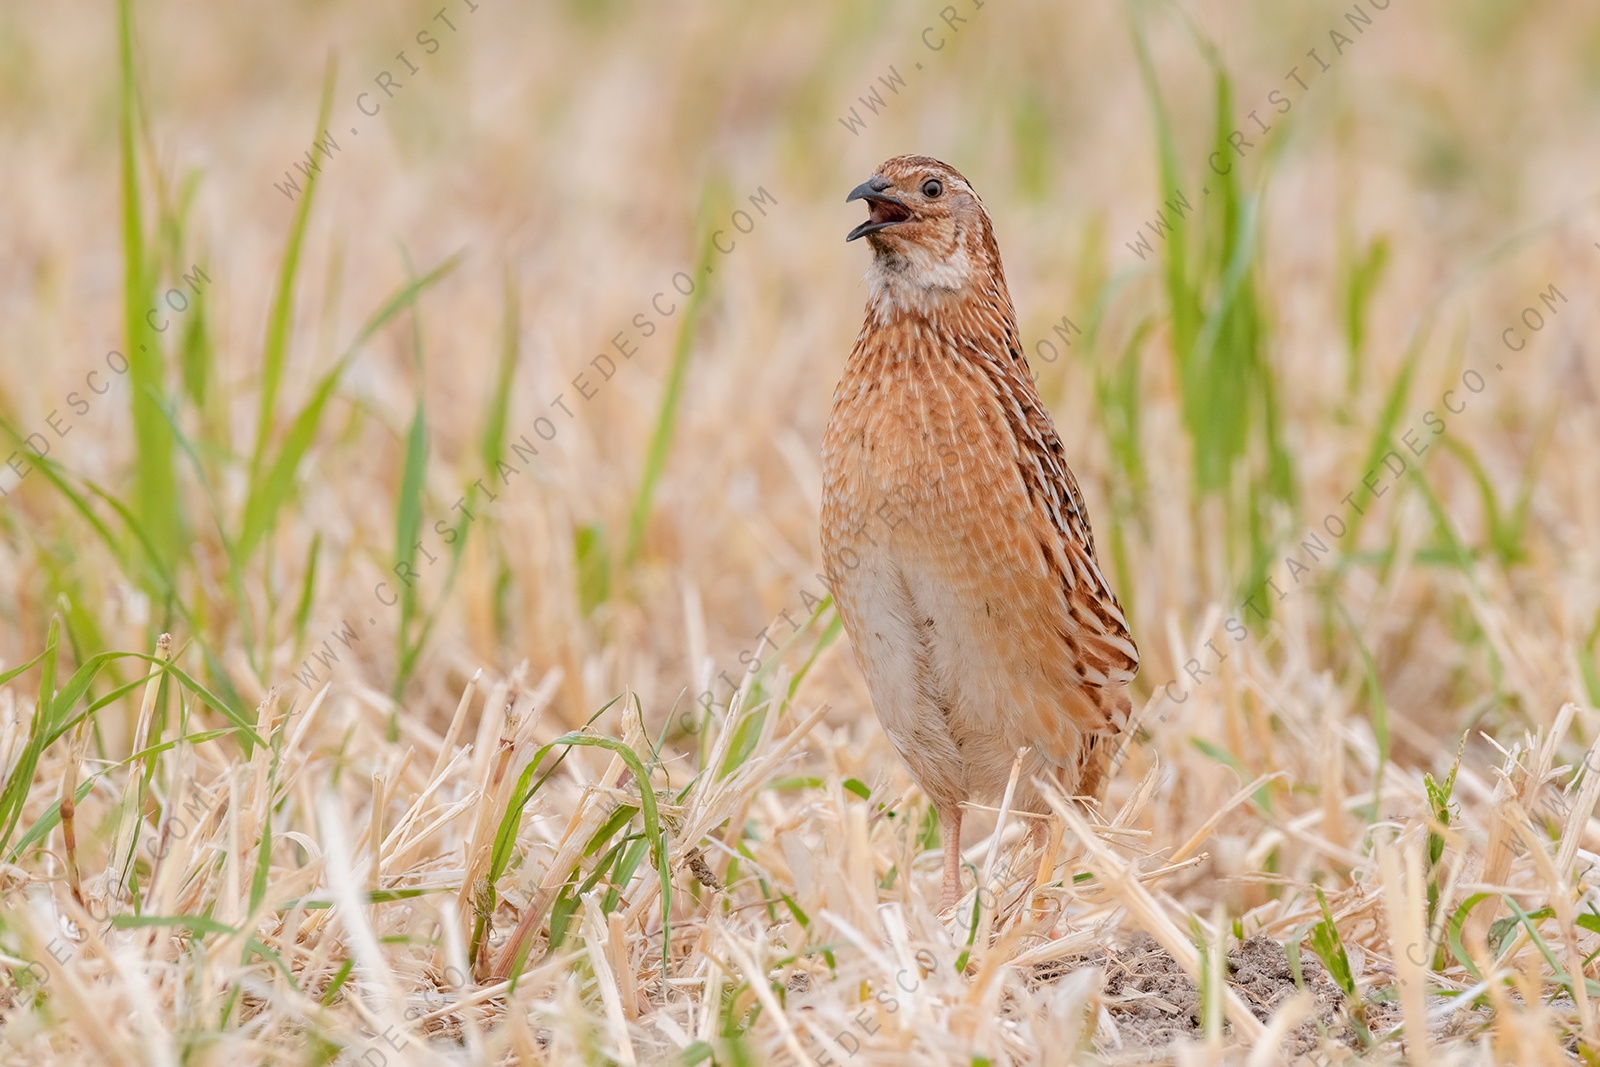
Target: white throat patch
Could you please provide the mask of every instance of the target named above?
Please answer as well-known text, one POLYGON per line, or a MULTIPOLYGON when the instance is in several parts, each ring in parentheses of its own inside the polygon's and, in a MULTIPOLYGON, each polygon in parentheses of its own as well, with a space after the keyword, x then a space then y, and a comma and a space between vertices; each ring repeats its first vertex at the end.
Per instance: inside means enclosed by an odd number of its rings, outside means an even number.
POLYGON ((869 300, 880 323, 886 323, 898 314, 908 312, 930 315, 962 300, 966 291, 975 280, 976 268, 965 241, 958 241, 952 254, 938 255, 919 245, 875 255, 866 276, 869 287, 869 300))

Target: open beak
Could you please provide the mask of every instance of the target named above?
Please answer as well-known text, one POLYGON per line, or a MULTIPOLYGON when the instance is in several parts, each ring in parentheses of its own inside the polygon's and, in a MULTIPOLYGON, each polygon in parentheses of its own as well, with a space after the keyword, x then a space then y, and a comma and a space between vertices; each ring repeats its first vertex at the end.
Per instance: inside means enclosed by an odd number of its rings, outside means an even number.
POLYGON ((846 238, 847 242, 878 232, 888 227, 911 219, 912 212, 902 201, 883 192, 890 186, 888 180, 880 176, 875 176, 853 189, 846 198, 847 203, 857 200, 866 200, 869 207, 869 218, 849 232, 846 238))

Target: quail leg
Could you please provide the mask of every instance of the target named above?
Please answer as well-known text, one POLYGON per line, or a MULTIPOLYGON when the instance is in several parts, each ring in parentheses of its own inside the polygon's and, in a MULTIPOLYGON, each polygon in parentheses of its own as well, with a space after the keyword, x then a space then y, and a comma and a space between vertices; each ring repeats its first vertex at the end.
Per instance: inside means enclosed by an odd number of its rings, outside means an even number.
POLYGON ((943 881, 940 908, 941 913, 950 910, 960 897, 960 865, 961 861, 960 844, 962 812, 959 806, 947 810, 939 810, 939 814, 943 851, 943 881))

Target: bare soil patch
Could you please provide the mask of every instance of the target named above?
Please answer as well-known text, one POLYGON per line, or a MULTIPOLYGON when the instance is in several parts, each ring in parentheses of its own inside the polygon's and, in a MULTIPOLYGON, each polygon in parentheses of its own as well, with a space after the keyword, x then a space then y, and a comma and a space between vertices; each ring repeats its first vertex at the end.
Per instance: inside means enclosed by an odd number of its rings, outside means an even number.
MULTIPOLYGON (((1104 1000, 1124 1048, 1155 1050, 1181 1039, 1199 1039, 1203 1034, 1199 988, 1178 963, 1153 938, 1141 933, 1123 948, 1073 960, 1071 969, 1081 966, 1098 966, 1105 970, 1104 1000)), ((1227 983, 1263 1022, 1297 992, 1294 972, 1283 944, 1260 934, 1236 946, 1227 956, 1227 983)), ((1322 1031, 1348 1041, 1348 1024, 1343 1020, 1341 991, 1314 956, 1303 952, 1300 957, 1301 982, 1315 1000, 1314 1018, 1298 1027, 1288 1048, 1292 1055, 1304 1055, 1319 1046, 1322 1031)), ((1070 969, 1056 966, 1050 978, 1070 969)))

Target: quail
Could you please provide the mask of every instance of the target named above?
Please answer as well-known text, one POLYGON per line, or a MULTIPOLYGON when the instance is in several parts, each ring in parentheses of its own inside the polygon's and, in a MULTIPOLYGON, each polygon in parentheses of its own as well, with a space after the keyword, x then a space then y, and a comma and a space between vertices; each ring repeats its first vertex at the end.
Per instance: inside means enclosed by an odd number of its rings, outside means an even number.
POLYGON ((1053 780, 1068 796, 1099 797, 1116 737, 1128 727, 1138 653, 1121 606, 1100 567, 1085 504, 1025 359, 990 217, 969 182, 951 166, 924 155, 891 158, 845 199, 865 201, 869 217, 846 236, 871 246, 865 319, 836 390, 824 440, 821 542, 829 585, 885 733, 940 817, 943 848, 942 909, 959 898, 962 804, 998 801, 1020 751, 1027 750, 1012 808, 1045 812, 1035 779, 1053 780))

